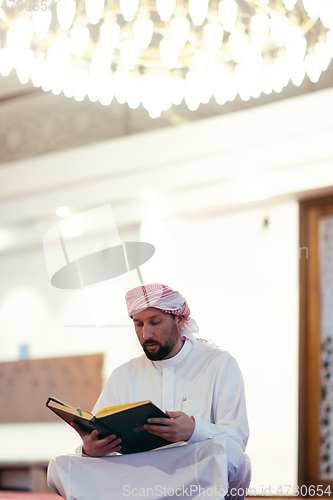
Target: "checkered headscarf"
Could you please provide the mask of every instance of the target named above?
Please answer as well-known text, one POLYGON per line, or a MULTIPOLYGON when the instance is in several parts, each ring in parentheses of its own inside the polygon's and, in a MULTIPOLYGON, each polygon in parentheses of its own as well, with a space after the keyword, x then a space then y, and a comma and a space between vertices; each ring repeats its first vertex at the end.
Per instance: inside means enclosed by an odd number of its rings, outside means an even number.
POLYGON ((154 307, 166 313, 177 315, 184 317, 185 321, 183 334, 189 338, 191 337, 190 333, 198 332, 198 326, 195 321, 190 316, 190 310, 185 298, 178 292, 166 285, 158 283, 150 283, 152 284, 141 285, 132 289, 126 293, 125 297, 129 316, 131 317, 135 314, 144 310, 150 307, 154 307))

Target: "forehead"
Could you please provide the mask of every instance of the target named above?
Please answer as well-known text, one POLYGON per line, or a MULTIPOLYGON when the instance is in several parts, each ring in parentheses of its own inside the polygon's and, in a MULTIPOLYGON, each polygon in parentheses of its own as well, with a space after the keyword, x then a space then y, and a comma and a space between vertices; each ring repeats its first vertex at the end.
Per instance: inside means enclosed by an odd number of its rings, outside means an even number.
POLYGON ((169 314, 165 313, 158 309, 151 307, 133 315, 133 321, 142 321, 150 319, 156 317, 163 317, 169 314))

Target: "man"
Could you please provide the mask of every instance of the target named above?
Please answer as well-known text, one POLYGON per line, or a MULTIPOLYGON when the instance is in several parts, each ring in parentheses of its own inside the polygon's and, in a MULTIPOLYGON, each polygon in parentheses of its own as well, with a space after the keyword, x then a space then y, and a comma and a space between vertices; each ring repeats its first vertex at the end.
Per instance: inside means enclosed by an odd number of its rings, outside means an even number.
POLYGON ((141 496, 152 499, 184 497, 219 498, 244 498, 250 482, 251 472, 250 462, 244 451, 249 437, 243 379, 237 364, 232 356, 211 343, 195 337, 198 327, 192 318, 185 298, 178 292, 165 285, 156 283, 136 287, 125 295, 129 315, 133 320, 137 336, 144 351, 143 355, 120 366, 113 371, 94 408, 93 413, 104 407, 144 400, 150 400, 164 411, 171 418, 149 419, 145 427, 150 432, 178 444, 178 446, 132 455, 116 455, 121 449, 121 439, 114 435, 98 440, 98 431, 88 434, 75 427, 81 436, 84 444, 76 451, 81 457, 66 456, 54 458, 49 467, 49 486, 66 499, 87 499, 92 500, 141 496))

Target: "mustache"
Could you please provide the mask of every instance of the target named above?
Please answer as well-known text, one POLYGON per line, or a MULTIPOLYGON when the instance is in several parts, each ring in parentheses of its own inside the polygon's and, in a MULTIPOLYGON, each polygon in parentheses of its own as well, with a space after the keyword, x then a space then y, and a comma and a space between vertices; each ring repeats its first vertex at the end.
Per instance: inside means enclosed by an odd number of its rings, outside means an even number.
POLYGON ((151 344, 161 346, 161 345, 158 341, 150 340, 145 340, 143 344, 141 345, 144 347, 145 347, 149 344, 151 344))

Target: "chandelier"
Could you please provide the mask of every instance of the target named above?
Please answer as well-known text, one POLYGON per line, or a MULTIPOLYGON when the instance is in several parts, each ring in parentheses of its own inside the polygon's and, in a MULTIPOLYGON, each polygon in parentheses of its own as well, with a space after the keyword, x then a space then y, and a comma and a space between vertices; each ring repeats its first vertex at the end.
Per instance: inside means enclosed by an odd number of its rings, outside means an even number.
POLYGON ((66 97, 81 101, 86 97, 107 106, 115 99, 135 110, 141 103, 152 118, 158 118, 162 112, 184 101, 190 110, 195 111, 201 103, 208 103, 213 97, 220 106, 234 99, 238 94, 243 101, 258 97, 263 93, 280 92, 291 81, 295 86, 300 86, 306 74, 312 82, 317 82, 330 63, 333 53, 333 0, 105 0, 0 0, 0 28, 4 36, 0 56, 0 72, 5 77, 15 68, 20 82, 25 85, 31 78, 33 85, 57 95, 63 92, 66 97))

